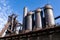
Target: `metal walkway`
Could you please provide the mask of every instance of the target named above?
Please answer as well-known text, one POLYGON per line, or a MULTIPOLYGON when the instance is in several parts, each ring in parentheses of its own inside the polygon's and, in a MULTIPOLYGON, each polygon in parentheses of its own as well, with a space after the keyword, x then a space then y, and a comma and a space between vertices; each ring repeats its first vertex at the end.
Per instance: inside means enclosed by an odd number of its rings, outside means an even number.
POLYGON ((47 28, 42 29, 29 32, 25 33, 22 33, 15 35, 8 36, 4 37, 0 37, 0 40, 60 40, 60 26, 57 27, 47 28))

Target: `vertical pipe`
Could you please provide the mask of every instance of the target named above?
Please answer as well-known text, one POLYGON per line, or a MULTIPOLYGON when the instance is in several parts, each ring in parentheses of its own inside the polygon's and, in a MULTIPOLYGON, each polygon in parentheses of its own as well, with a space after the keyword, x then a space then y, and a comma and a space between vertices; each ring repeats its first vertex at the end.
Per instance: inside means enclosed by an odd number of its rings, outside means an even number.
POLYGON ((45 16, 44 18, 43 16, 42 23, 43 28, 47 27, 46 26, 45 16))
POLYGON ((35 13, 35 24, 38 29, 41 29, 42 27, 41 16, 41 9, 40 8, 36 10, 35 13))
POLYGON ((24 7, 23 12, 23 26, 22 30, 26 30, 26 27, 27 23, 26 25, 27 17, 27 7, 24 7))
POLYGON ((43 11, 42 9, 40 16, 41 14, 41 16, 42 28, 45 28, 45 20, 43 11))
POLYGON ((42 9, 41 13, 42 17, 41 15, 42 21, 42 27, 45 28, 46 26, 45 17, 43 9, 42 9))
POLYGON ((27 30, 32 31, 32 11, 30 12, 28 12, 27 17, 27 30))
POLYGON ((32 31, 34 29, 35 23, 34 16, 34 12, 32 15, 32 31))
POLYGON ((44 9, 45 17, 46 25, 51 27, 51 26, 55 25, 55 23, 54 19, 52 6, 47 4, 48 5, 45 5, 44 9))

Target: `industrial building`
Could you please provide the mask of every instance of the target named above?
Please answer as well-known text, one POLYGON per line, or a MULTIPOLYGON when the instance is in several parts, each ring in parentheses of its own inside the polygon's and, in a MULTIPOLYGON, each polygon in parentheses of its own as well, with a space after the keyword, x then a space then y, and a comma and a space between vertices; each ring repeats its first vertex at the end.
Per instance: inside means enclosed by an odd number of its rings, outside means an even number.
POLYGON ((45 6, 41 8, 37 8, 37 9, 32 11, 28 11, 28 8, 26 7, 24 7, 23 12, 23 24, 19 23, 20 22, 16 19, 17 17, 17 15, 13 14, 8 16, 8 20, 4 28, 1 30, 0 35, 0 40, 60 40, 60 25, 58 25, 55 23, 55 19, 56 20, 60 18, 60 16, 59 16, 55 18, 54 17, 54 13, 53 15, 54 11, 53 13, 53 7, 51 5, 47 4, 45 6), (3 38, 2 36, 5 31, 6 30, 7 30, 5 35, 3 38), (17 32, 16 28, 19 27, 23 29, 19 29, 17 32), (44 15, 44 16, 43 17, 43 15, 44 15))

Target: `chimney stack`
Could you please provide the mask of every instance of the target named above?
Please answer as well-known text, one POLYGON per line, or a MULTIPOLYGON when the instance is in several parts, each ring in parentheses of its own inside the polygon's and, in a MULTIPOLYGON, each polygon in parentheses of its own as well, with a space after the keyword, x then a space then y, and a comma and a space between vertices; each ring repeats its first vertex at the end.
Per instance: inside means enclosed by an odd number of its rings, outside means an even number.
POLYGON ((27 20, 27 10, 28 12, 27 7, 24 7, 23 12, 23 26, 22 30, 26 30, 27 22, 26 24, 27 20))

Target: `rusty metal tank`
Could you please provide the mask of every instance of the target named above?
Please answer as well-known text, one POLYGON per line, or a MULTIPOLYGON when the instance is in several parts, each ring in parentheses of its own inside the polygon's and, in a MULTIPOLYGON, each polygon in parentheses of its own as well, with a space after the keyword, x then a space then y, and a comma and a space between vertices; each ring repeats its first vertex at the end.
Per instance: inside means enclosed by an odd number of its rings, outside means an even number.
POLYGON ((36 8, 35 15, 35 24, 37 28, 42 29, 42 25, 41 16, 41 9, 39 7, 37 10, 36 8))
POLYGON ((54 17, 53 13, 53 9, 51 5, 47 4, 46 4, 44 8, 44 12, 45 16, 46 25, 51 26, 55 25, 54 17))
POLYGON ((32 16, 33 12, 31 10, 29 13, 28 11, 27 18, 27 30, 32 31, 32 16))

